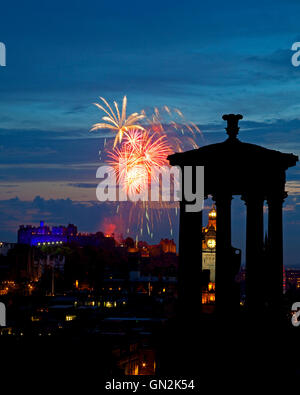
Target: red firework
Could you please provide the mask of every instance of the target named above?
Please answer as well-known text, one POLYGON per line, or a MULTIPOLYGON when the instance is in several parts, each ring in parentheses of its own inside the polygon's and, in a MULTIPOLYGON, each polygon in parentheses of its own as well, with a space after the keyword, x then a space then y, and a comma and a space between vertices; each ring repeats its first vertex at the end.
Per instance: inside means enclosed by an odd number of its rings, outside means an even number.
POLYGON ((125 193, 140 193, 147 190, 151 179, 155 179, 156 175, 162 167, 168 165, 167 156, 173 152, 173 151, 167 140, 166 135, 155 133, 150 134, 148 131, 143 132, 139 130, 124 132, 124 139, 120 148, 116 148, 112 151, 108 152, 110 159, 108 163, 115 169, 119 184, 125 193))

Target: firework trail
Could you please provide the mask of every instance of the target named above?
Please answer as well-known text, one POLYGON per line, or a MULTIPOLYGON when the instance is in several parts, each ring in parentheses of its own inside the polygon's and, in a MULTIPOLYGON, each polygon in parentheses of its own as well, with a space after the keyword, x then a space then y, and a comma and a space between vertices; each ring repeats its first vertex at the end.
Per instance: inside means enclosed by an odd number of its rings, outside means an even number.
POLYGON ((144 121, 150 129, 159 133, 167 136, 172 143, 173 151, 180 152, 185 150, 198 148, 198 142, 199 138, 203 139, 203 135, 202 133, 196 124, 186 121, 184 116, 181 111, 176 108, 172 109, 168 106, 164 106, 160 109, 155 107, 148 116, 145 110, 141 111, 141 114, 145 117, 144 121))
POLYGON ((120 149, 117 147, 112 151, 108 151, 109 163, 115 170, 117 177, 118 183, 125 193, 131 193, 147 191, 151 180, 157 180, 157 171, 168 165, 167 156, 173 152, 173 151, 165 135, 160 135, 156 133, 151 134, 147 131, 143 132, 135 130, 124 134, 125 137, 120 149))
POLYGON ((119 111, 118 103, 114 101, 115 113, 112 108, 109 104, 104 98, 100 97, 101 101, 104 103, 105 107, 102 104, 96 103, 93 104, 106 113, 106 116, 102 116, 102 120, 107 122, 105 123, 97 123, 93 125, 90 131, 101 129, 107 129, 112 130, 116 132, 116 136, 114 142, 114 147, 116 146, 117 142, 121 143, 124 132, 129 131, 134 129, 145 130, 142 126, 137 123, 144 118, 143 114, 134 113, 126 118, 127 99, 124 95, 122 106, 122 112, 119 111))
MULTIPOLYGON (((197 125, 187 122, 184 116, 180 110, 164 106, 160 109, 156 108, 147 112, 143 110, 140 114, 135 113, 126 119, 126 97, 124 97, 122 116, 120 116, 117 103, 114 102, 117 112, 116 116, 106 101, 102 99, 110 111, 105 111, 103 106, 96 105, 111 117, 102 117, 106 121, 111 118, 109 129, 116 130, 117 134, 113 145, 107 141, 104 150, 107 163, 115 169, 119 186, 126 195, 148 191, 150 181, 158 177, 164 166, 169 166, 167 156, 175 152, 181 152, 189 149, 198 148, 198 142, 203 136, 197 125), (139 120, 143 120, 142 125, 135 125, 139 120)), ((124 223, 128 223, 127 233, 136 233, 136 240, 145 232, 153 239, 155 227, 163 222, 167 222, 169 227, 171 236, 173 235, 173 220, 171 212, 178 217, 178 202, 163 202, 140 201, 130 203, 121 201, 117 206, 117 214, 123 217, 124 223)), ((95 124, 92 130, 109 127, 104 124, 95 124)))

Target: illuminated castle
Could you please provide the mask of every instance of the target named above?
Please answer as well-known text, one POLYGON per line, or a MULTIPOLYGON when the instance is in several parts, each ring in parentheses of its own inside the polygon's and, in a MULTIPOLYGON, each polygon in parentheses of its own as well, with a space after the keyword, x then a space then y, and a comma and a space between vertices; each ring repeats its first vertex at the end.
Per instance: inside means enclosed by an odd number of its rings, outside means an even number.
POLYGON ((18 243, 41 247, 46 245, 75 244, 82 246, 98 246, 105 247, 109 249, 115 247, 115 242, 113 237, 105 237, 102 232, 92 233, 78 233, 77 227, 71 223, 67 226, 54 226, 51 228, 41 221, 39 226, 37 227, 30 225, 25 226, 21 225, 18 231, 18 243))

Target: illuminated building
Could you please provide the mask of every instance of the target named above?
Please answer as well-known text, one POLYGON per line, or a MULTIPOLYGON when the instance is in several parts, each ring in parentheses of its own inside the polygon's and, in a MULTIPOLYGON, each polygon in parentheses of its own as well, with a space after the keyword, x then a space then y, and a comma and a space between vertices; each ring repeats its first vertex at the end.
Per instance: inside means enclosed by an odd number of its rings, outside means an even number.
POLYGON ((203 273, 207 272, 207 284, 204 285, 204 289, 202 291, 202 304, 215 304, 215 278, 216 256, 216 222, 217 214, 214 206, 210 211, 208 215, 208 222, 207 226, 202 229, 203 233, 202 248, 202 267, 203 273))
POLYGON ((215 302, 215 283, 209 282, 207 287, 202 292, 202 304, 214 304, 215 302))
POLYGON ((18 232, 18 244, 41 245, 49 245, 60 244, 68 242, 68 238, 72 236, 77 235, 77 227, 70 224, 66 227, 62 226, 50 228, 49 226, 45 225, 42 220, 39 227, 37 227, 30 225, 25 226, 23 225, 20 226, 18 232))
POLYGON ((208 225, 203 228, 202 254, 202 270, 209 270, 209 274, 210 274, 209 278, 210 282, 215 282, 215 274, 216 252, 216 212, 215 207, 211 209, 208 215, 208 225))
POLYGON ((299 289, 300 287, 300 270, 298 269, 288 269, 285 271, 285 275, 286 289, 299 289))
POLYGON ((102 232, 92 233, 78 233, 77 227, 71 223, 67 227, 63 226, 54 226, 51 228, 41 221, 39 227, 35 227, 31 225, 20 225, 18 232, 18 243, 41 247, 42 246, 52 246, 71 243, 81 246, 99 246, 107 248, 112 248, 116 245, 113 237, 105 237, 102 232))
POLYGON ((173 239, 172 240, 166 239, 161 239, 160 243, 159 243, 163 252, 166 253, 176 253, 176 245, 173 239))

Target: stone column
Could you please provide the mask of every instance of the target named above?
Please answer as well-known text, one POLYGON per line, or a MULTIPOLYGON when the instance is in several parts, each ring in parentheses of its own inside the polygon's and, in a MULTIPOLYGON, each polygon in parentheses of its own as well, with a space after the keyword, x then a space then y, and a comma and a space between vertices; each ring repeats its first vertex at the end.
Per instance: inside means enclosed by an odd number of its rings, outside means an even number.
POLYGON ((269 195, 267 199, 268 203, 268 259, 269 263, 268 278, 268 302, 271 309, 275 313, 279 315, 283 291, 283 250, 282 207, 284 199, 287 195, 282 191, 280 191, 269 195))
POLYGON ((186 212, 185 209, 185 203, 183 200, 180 204, 180 217, 179 240, 179 271, 178 275, 179 287, 179 308, 180 315, 186 317, 187 315, 196 317, 201 311, 202 298, 201 285, 202 280, 201 276, 202 272, 202 211, 194 213, 186 212))
POLYGON ((216 250, 216 308, 218 313, 226 312, 230 309, 231 293, 231 283, 232 283, 230 274, 231 240, 231 205, 232 195, 218 194, 213 197, 216 204, 217 213, 216 250))
POLYGON ((253 194, 249 195, 246 195, 242 197, 245 202, 247 208, 246 221, 246 305, 249 311, 259 314, 263 309, 264 303, 264 288, 265 286, 263 278, 263 271, 265 262, 263 262, 263 210, 264 198, 265 197, 253 194))

